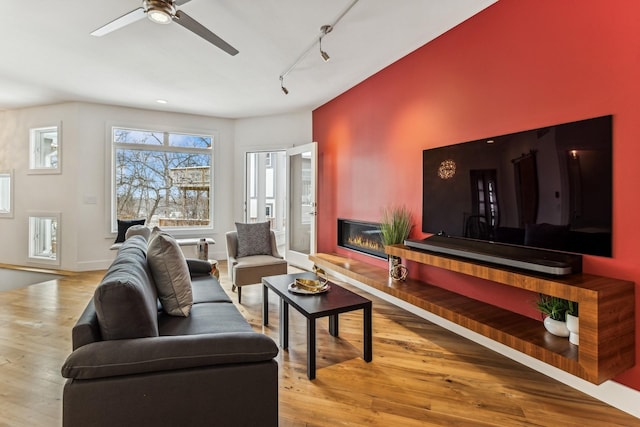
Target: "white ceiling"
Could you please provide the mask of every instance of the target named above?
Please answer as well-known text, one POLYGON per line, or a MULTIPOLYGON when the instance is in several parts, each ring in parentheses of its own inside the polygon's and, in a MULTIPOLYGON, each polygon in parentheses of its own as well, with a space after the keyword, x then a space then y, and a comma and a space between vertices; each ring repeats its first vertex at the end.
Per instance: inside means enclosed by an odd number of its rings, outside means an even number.
POLYGON ((144 19, 102 37, 89 36, 93 30, 141 5, 141 0, 29 0, 12 0, 4 3, 0 19, 0 110, 71 101, 81 101, 234 118, 268 115, 316 108, 490 5, 497 0, 360 0, 322 41, 323 48, 331 57, 331 62, 322 62, 317 44, 284 79, 290 95, 281 93, 279 78, 318 37, 321 25, 332 24, 353 0, 191 0, 180 8, 240 51, 237 56, 230 56, 177 24, 159 25, 144 19), (156 103, 157 98, 168 100, 166 106, 156 103))

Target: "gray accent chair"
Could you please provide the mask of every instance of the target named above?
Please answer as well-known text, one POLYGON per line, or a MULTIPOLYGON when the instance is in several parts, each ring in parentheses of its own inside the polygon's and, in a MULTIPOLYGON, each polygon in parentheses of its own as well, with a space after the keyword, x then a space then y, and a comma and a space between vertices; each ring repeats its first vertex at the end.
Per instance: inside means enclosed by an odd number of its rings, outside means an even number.
POLYGON ((272 255, 254 255, 237 258, 238 240, 237 231, 230 231, 226 233, 228 269, 228 274, 233 286, 233 291, 237 290, 238 298, 238 303, 241 303, 241 288, 246 285, 259 284, 262 282, 262 277, 284 274, 288 273, 288 266, 287 262, 279 253, 274 232, 270 230, 272 255))

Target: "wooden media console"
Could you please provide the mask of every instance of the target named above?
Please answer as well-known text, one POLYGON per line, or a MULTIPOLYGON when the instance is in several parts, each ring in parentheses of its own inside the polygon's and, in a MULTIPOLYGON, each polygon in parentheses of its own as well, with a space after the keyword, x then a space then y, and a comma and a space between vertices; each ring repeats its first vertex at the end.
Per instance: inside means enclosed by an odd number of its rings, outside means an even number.
POLYGON ((492 281, 496 283, 567 299, 579 303, 580 346, 569 344, 568 339, 554 336, 546 332, 541 322, 508 310, 476 300, 418 280, 392 281, 386 269, 355 260, 336 254, 316 254, 309 257, 317 266, 336 272, 407 302, 512 348, 595 384, 599 384, 614 377, 635 365, 635 287, 634 282, 581 273, 563 277, 548 277, 442 255, 412 249, 403 245, 386 246, 386 253, 409 260, 492 281))

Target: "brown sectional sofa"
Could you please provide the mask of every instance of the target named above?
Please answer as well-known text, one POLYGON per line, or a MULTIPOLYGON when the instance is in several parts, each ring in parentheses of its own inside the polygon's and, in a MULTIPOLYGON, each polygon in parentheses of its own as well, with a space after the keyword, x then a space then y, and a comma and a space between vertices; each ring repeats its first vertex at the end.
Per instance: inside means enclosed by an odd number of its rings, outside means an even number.
POLYGON ((279 349, 270 337, 255 332, 232 303, 215 277, 210 275, 210 264, 192 259, 188 263, 192 281, 193 304, 189 317, 170 316, 162 310, 146 258, 147 241, 141 236, 134 236, 125 242, 72 331, 73 350, 62 368, 62 375, 67 378, 63 393, 63 425, 67 427, 78 426, 278 426, 278 368, 275 359, 279 349))

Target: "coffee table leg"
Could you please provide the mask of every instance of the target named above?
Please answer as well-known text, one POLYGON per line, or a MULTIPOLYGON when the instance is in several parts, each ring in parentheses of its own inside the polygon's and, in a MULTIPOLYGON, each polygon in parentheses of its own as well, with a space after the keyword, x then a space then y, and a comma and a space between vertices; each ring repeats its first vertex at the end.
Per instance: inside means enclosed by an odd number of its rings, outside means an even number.
POLYGON ((315 379, 316 369, 316 331, 315 318, 307 318, 307 375, 309 380, 315 379))
POLYGON ((285 300, 281 298, 280 301, 280 344, 281 348, 286 349, 288 348, 288 319, 289 309, 288 311, 289 304, 285 300))
POLYGON ((368 362, 372 361, 372 304, 370 303, 365 306, 363 311, 364 337, 364 361, 368 362))
POLYGON ((264 326, 268 325, 268 287, 265 285, 263 285, 263 324, 264 326))
POLYGON ((337 337, 339 334, 339 319, 338 314, 334 315, 329 316, 329 332, 331 336, 337 337))

